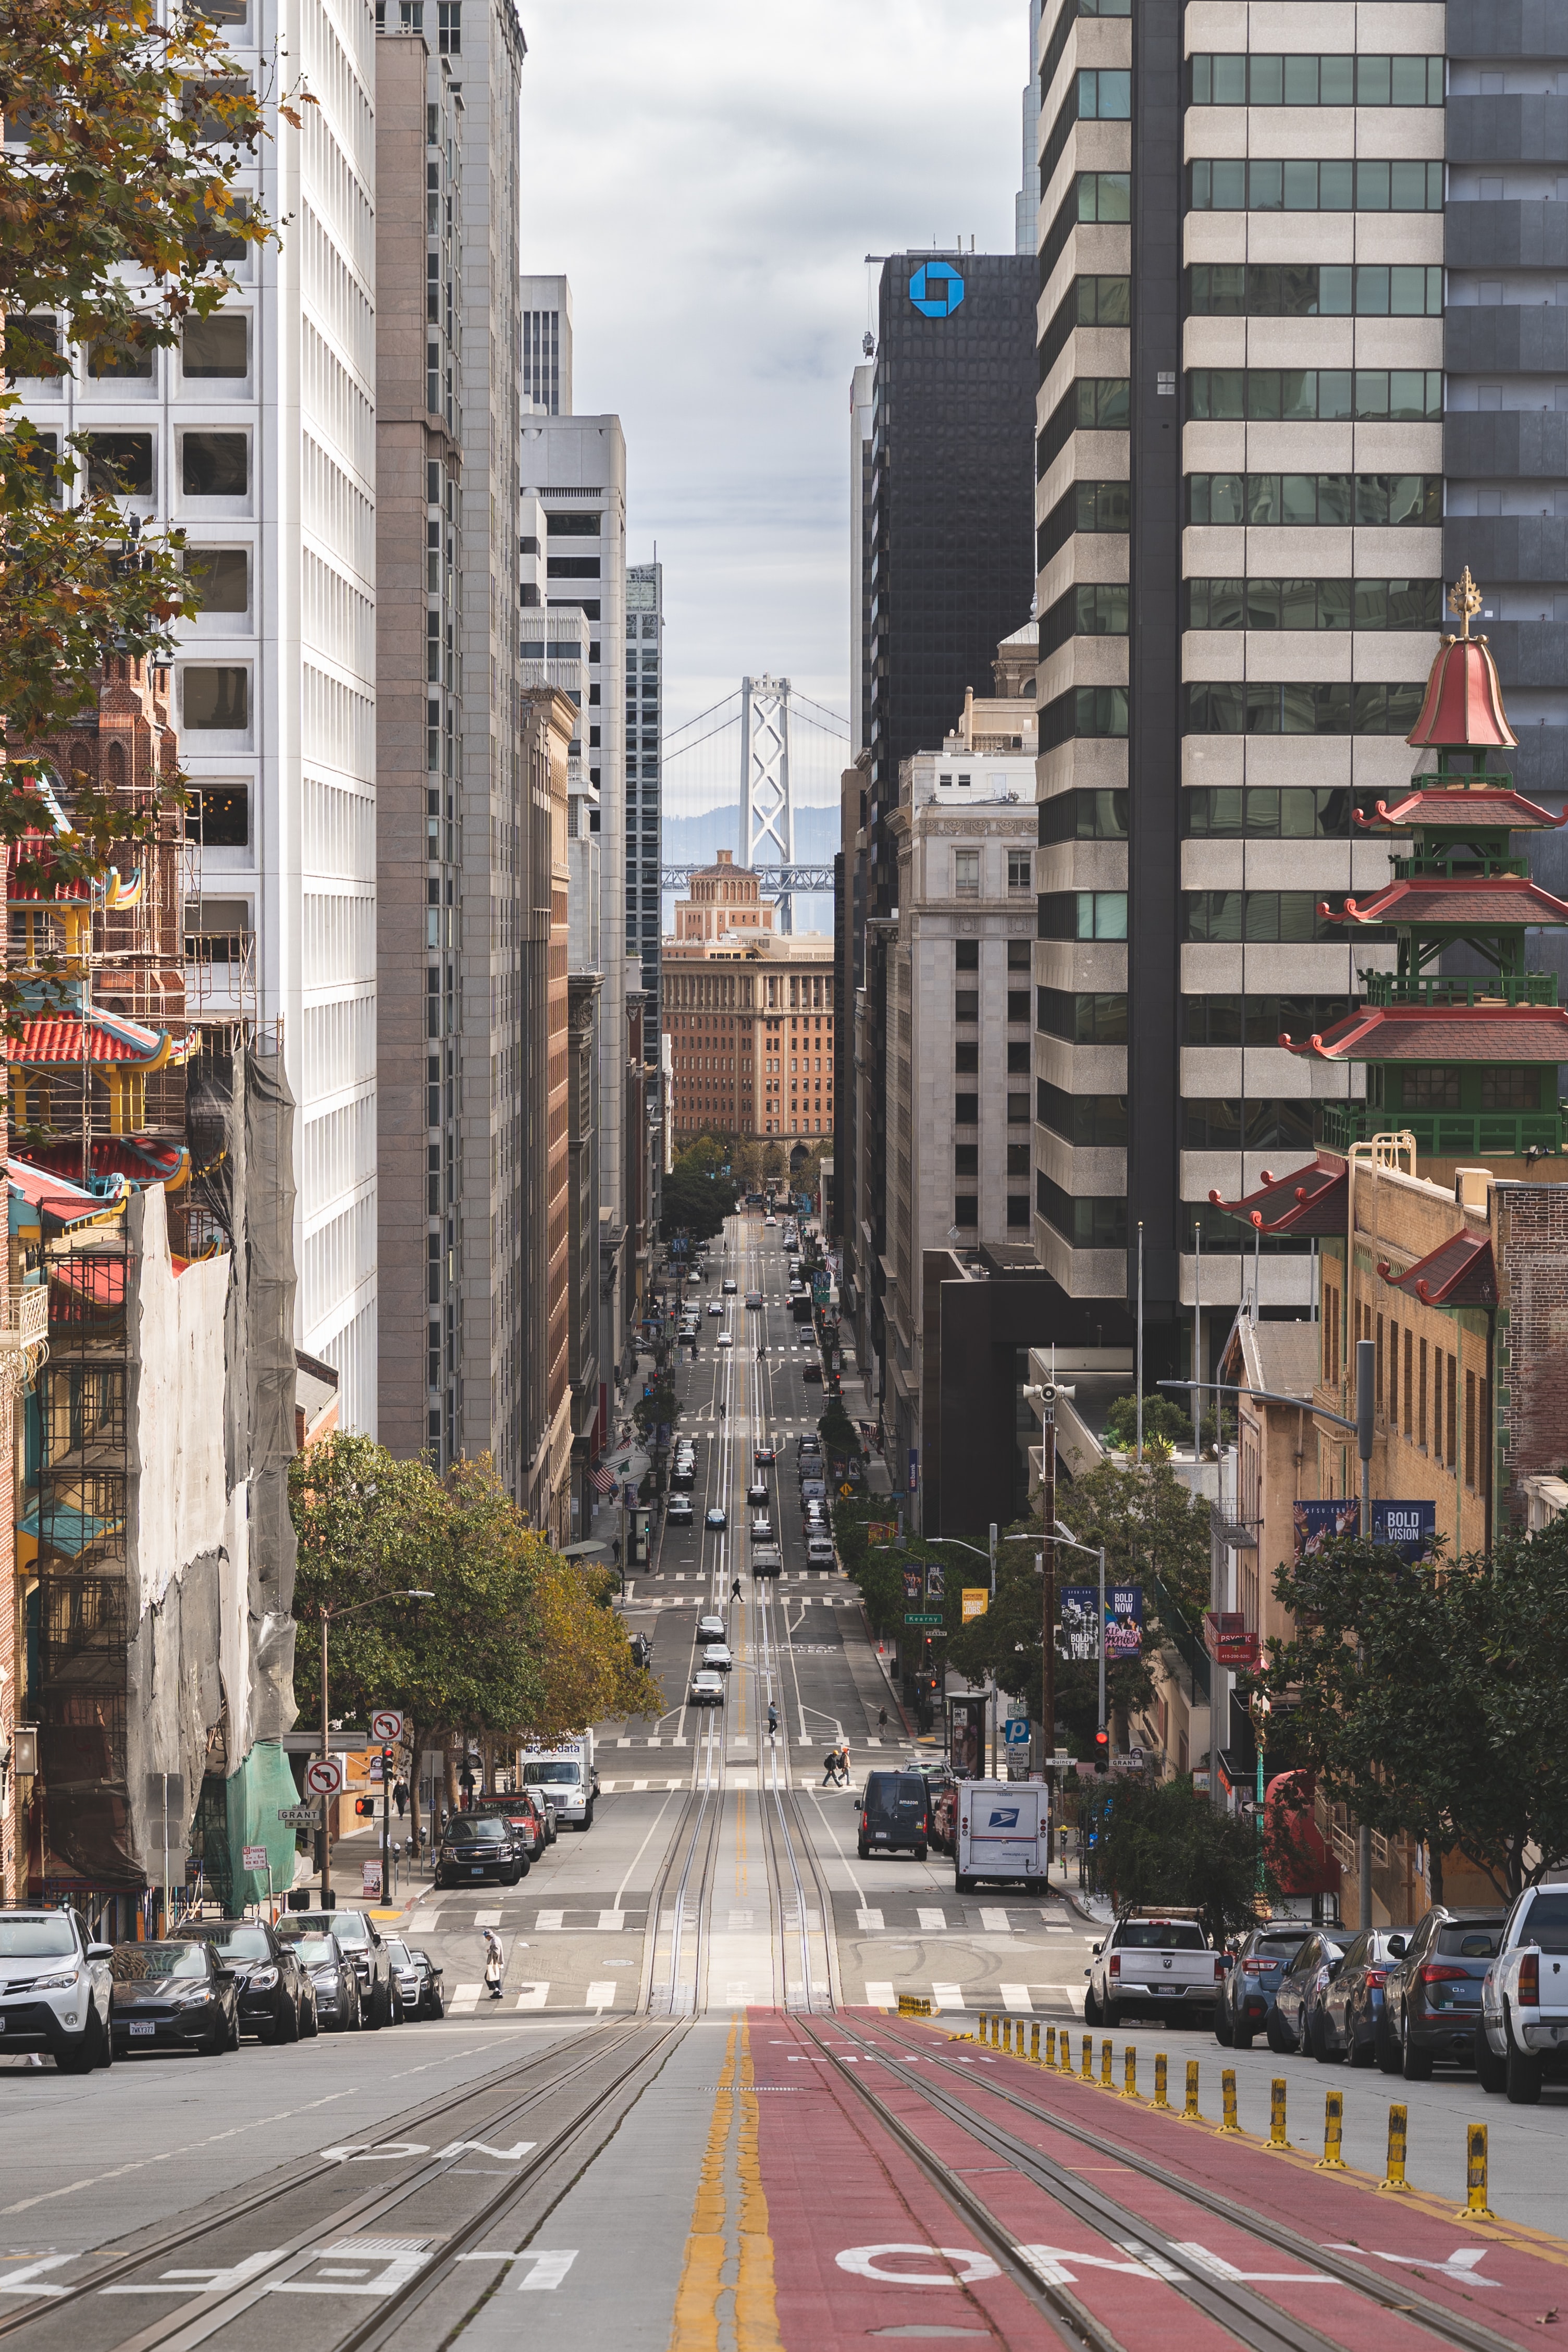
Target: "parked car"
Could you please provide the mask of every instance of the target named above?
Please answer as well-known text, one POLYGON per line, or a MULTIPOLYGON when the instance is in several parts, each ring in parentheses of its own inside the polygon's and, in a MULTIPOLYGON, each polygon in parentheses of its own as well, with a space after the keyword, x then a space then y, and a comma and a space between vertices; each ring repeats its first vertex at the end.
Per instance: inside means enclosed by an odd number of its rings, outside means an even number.
POLYGON ((1108 1937, 1092 1945, 1083 2014, 1086 2024, 1113 2027, 1134 2012, 1172 2022, 1185 2016, 1197 2024, 1209 2025, 1226 1975, 1224 1957, 1214 1951, 1196 1912, 1183 1907, 1157 1911, 1148 1906, 1133 1906, 1121 1915, 1108 1937))
POLYGON ((110 1965, 112 1982, 110 2020, 113 2055, 172 2049, 212 2056, 239 2048, 237 1991, 234 1973, 224 1967, 206 1939, 175 1937, 115 1946, 110 1965))
POLYGON ((359 2031, 365 2021, 359 1978, 350 1957, 331 1933, 309 1935, 298 1939, 295 1948, 300 1967, 311 1983, 315 2007, 320 2025, 329 2031, 359 2031))
POLYGON ((1341 1968, 1353 1931, 1314 1928, 1300 1946, 1280 1982, 1265 2029, 1269 2047, 1278 2054, 1304 2054, 1310 2050, 1315 2011, 1334 1973, 1341 1968))
POLYGON ((693 1706, 723 1706, 726 1690, 722 1676, 715 1671, 705 1669, 693 1675, 689 1691, 689 1703, 693 1706))
POLYGON ((0 2036, 6 2053, 50 2053, 62 2073, 83 2074, 112 2063, 113 2048, 110 2025, 112 1947, 91 1942, 79 1914, 70 1906, 0 1909, 0 2036))
POLYGON ((420 1976, 405 1941, 397 1937, 388 1937, 387 1943, 393 1979, 405 2018, 417 2014, 420 2003, 420 1976))
POLYGON ((931 1799, 925 1777, 916 1771, 869 1771, 862 1801, 857 1850, 861 1859, 869 1858, 873 1852, 890 1853, 902 1849, 913 1852, 917 1861, 925 1859, 931 1831, 931 1799))
POLYGON ((705 1646, 703 1656, 705 1669, 722 1674, 729 1673, 733 1666, 732 1654, 727 1643, 713 1642, 705 1646))
POLYGON ((1301 1947, 1312 1932, 1310 1925, 1281 1920, 1251 1931, 1236 1951, 1216 2006, 1214 2029, 1217 2041, 1224 2047, 1249 2048, 1256 2033, 1265 2028, 1281 1980, 1301 1947))
POLYGON ((524 1874, 529 1857, 507 1819, 489 1814, 455 1813, 447 1822, 435 1863, 434 1885, 438 1889, 493 1877, 501 1885, 516 1885, 524 1874))
POLYGON ((696 1637, 699 1642, 725 1640, 728 1633, 723 1615, 710 1612, 700 1615, 697 1622, 696 1637))
POLYGON ((1568 1888, 1537 1886, 1523 1890, 1510 1913, 1498 1954, 1482 1982, 1481 2016, 1476 2029, 1476 2064, 1482 2087, 1489 2093, 1505 2090, 1511 2104, 1537 2104, 1547 2069, 1561 2080, 1568 2055, 1568 1888))
POLYGON ((442 1980, 443 1970, 423 1949, 413 1949, 411 1953, 419 1983, 419 1996, 416 2016, 438 2019, 444 2015, 444 2002, 442 1980))
POLYGON ((526 1876, 532 1864, 544 1853, 546 1839, 542 1812, 532 1791, 526 1790, 489 1796, 476 1801, 468 1818, 487 1814, 506 1822, 522 1851, 519 1876, 526 1876))
POLYGON ((234 1971, 241 2032, 255 2033, 263 2042, 287 2042, 314 2036, 318 2030, 314 1991, 292 1948, 278 1937, 267 1921, 199 1921, 184 1922, 176 1932, 179 1938, 209 1942, 221 1966, 234 1971))
POLYGON ((669 1483, 672 1496, 678 1494, 689 1494, 695 1486, 695 1465, 689 1462, 678 1461, 672 1467, 669 1483))
POLYGON ((727 1527, 727 1512, 723 1507, 717 1505, 709 1507, 706 1514, 705 1524, 709 1529, 723 1530, 727 1527))
POLYGON ((1387 1981, 1406 1952, 1409 1929, 1390 1927, 1369 1929, 1350 1943, 1315 2011, 1312 2051, 1321 2063, 1349 2057, 1352 2067, 1371 2066, 1387 2038, 1385 2000, 1387 1981))
POLYGON ((1481 2019, 1482 1981, 1499 1953, 1509 1915, 1501 1908, 1459 1910, 1434 1904, 1415 1927, 1405 1957, 1385 1988, 1386 2038, 1379 2061, 1386 2073, 1400 2072, 1407 2081, 1428 2080, 1437 2059, 1470 2067, 1476 2062, 1476 2032, 1481 2019))
POLYGON ((374 2030, 400 2021, 401 2008, 392 1979, 389 1957, 378 1926, 367 1912, 358 1909, 287 1912, 277 1925, 280 1938, 308 1934, 331 1933, 350 1958, 358 1976, 366 2024, 374 2030))

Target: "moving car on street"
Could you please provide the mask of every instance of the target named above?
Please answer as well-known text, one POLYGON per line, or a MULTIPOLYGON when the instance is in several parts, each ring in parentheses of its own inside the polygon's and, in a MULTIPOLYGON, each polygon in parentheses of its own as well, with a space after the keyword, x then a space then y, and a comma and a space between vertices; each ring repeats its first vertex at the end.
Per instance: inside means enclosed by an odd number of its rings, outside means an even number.
POLYGON ((1434 1904, 1413 1930, 1406 1953, 1385 1988, 1387 2036, 1381 2060, 1385 2072, 1399 2071, 1406 2081, 1429 2080, 1437 2060, 1469 2068, 1476 2063, 1476 2031, 1482 2016, 1482 1982, 1500 1951, 1508 1916, 1502 1908, 1455 1909, 1434 1904))
POLYGON ((722 1286, 722 1291, 724 1295, 737 1295, 738 1287, 737 1281, 733 1277, 723 1277, 722 1286))
POLYGON ((916 1860, 925 1859, 931 1832, 929 1794, 924 1776, 915 1771, 873 1770, 868 1773, 862 1801, 857 1848, 860 1858, 867 1859, 874 1853, 891 1853, 901 1849, 914 1853, 916 1860))
POLYGON ((758 1480, 748 1486, 747 1491, 747 1507, 766 1508, 769 1506, 771 1499, 770 1490, 766 1481, 758 1480))
POLYGON ((666 1523, 672 1527, 689 1528, 695 1524, 695 1508, 691 1496, 685 1494, 674 1494, 670 1498, 666 1510, 666 1523))
POLYGON ((1515 1902, 1500 1940, 1498 1955, 1482 1981, 1480 2019, 1476 2029, 1476 2063, 1482 2087, 1490 2093, 1504 2089, 1511 2104, 1537 2104, 1546 2072, 1562 2080, 1568 2053, 1568 1887, 1527 1887, 1515 1902))
POLYGON ((699 1616, 696 1630, 696 1637, 699 1642, 711 1641, 722 1641, 727 1638, 727 1631, 724 1618, 716 1612, 709 1612, 699 1616))
POLYGON ((1159 1911, 1137 1906, 1124 1912, 1108 1937, 1093 1946, 1083 2015, 1086 2024, 1113 2027, 1133 2013, 1171 2023, 1184 2020, 1209 2028, 1226 1974, 1224 1957, 1214 1951, 1194 1909, 1173 1907, 1159 1911))
POLYGON ((709 1529, 725 1530, 727 1527, 727 1518, 725 1507, 718 1506, 713 1506, 706 1512, 705 1524, 709 1529))
POLYGON ((1220 2046, 1249 2049, 1256 2032, 1265 2030, 1279 1986, 1298 1951, 1312 1932, 1308 1925, 1281 1920, 1252 1931, 1242 1943, 1227 1975, 1215 2006, 1214 2032, 1220 2046))
POLYGON ((692 1679, 689 1691, 689 1704, 693 1706, 723 1706, 725 1697, 725 1687, 722 1676, 717 1673, 706 1668, 695 1674, 692 1679))
POLYGON ((729 1673, 733 1666, 733 1656, 727 1643, 713 1641, 704 1647, 703 1657, 705 1669, 722 1674, 729 1673))
POLYGON ((745 1294, 744 1305, 747 1310, 759 1310, 763 1304, 762 1293, 756 1291, 749 1291, 745 1294))
POLYGON ((776 1447, 769 1444, 759 1444, 754 1449, 754 1464, 759 1467, 769 1466, 776 1464, 778 1456, 776 1447))
POLYGON ((177 1932, 178 1939, 204 1941, 211 1945, 220 1966, 234 1971, 241 2032, 256 2034, 264 2043, 288 2042, 314 2036, 318 2029, 314 1991, 292 1946, 281 1940, 263 1920, 221 1921, 196 1920, 183 1923, 177 1932))
POLYGON ((300 1968, 311 1983, 316 2013, 321 2027, 331 2032, 360 2031, 364 2020, 359 1978, 350 1957, 329 1933, 299 1937, 294 1946, 300 1968))
POLYGON ((0 2045, 8 2053, 51 2054, 62 2073, 83 2073, 111 2063, 110 2006, 112 1947, 90 1942, 79 1915, 69 1907, 0 1909, 0 2045))
POLYGON ((366 2024, 374 2030, 399 2021, 401 2012, 385 1942, 371 1915, 362 1909, 334 1909, 330 1911, 288 1911, 278 1920, 277 1931, 281 1940, 307 1935, 331 1934, 349 1957, 358 1978, 366 2024))
POLYGON ((237 1995, 234 1974, 221 1965, 210 1943, 204 1939, 174 1938, 118 1945, 113 1950, 110 2029, 114 2056, 173 2050, 212 2056, 237 2050, 239 2042, 237 1995))

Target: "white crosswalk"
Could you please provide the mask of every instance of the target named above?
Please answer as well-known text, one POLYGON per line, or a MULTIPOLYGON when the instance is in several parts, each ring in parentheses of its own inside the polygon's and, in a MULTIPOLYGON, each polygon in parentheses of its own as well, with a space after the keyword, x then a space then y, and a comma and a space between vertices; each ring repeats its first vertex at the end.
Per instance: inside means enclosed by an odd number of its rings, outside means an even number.
MULTIPOLYGON (((956 1983, 936 1981, 926 1990, 935 2010, 943 2012, 993 2011, 998 2004, 1009 2014, 1027 2015, 1067 2010, 1076 2016, 1082 2014, 1083 1992, 1081 1988, 1060 1986, 1034 1986, 1013 1982, 967 1989, 956 1983)), ((908 1982, 896 1988, 891 1980, 866 1979, 862 1999, 869 2006, 896 2007, 897 1994, 919 1990, 908 1982)))

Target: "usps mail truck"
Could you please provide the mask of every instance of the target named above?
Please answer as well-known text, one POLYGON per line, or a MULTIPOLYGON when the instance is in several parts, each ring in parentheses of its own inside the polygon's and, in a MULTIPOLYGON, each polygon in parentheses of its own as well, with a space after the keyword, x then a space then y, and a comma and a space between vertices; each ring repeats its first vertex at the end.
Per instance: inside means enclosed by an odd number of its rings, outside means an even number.
POLYGON ((1047 1886, 1050 1849, 1050 1792, 1046 1783, 977 1780, 958 1783, 955 1850, 955 1886, 959 1894, 970 1892, 979 1884, 1021 1883, 1030 1891, 1043 1892, 1047 1886))

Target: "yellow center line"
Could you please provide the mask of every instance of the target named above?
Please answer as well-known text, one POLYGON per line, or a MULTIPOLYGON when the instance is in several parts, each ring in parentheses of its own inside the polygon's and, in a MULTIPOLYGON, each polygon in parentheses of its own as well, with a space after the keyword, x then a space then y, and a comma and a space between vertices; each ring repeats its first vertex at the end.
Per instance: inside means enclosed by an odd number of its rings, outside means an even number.
POLYGON ((749 2352, 781 2352, 768 2210, 761 2176, 758 2146, 758 2107, 755 2091, 748 2024, 741 2020, 740 2116, 738 2162, 741 2187, 737 2278, 735 2300, 737 2341, 749 2352))
POLYGON ((718 2306, 727 2250, 727 2201, 724 2176, 726 2153, 732 2120, 737 2025, 732 2024, 714 2105, 714 2113, 695 2202, 684 2265, 673 2313, 669 2352, 718 2352, 718 2306))

